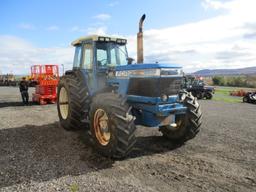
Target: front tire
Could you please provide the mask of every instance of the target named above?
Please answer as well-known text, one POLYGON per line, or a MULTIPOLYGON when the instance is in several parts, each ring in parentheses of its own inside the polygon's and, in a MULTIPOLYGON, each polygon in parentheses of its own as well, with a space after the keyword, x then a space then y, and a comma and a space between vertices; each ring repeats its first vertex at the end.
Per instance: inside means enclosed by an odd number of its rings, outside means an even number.
POLYGON ((205 98, 208 100, 212 99, 213 95, 211 92, 207 92, 205 95, 205 98))
POLYGON ((162 132, 163 136, 175 142, 179 143, 183 143, 195 137, 200 130, 200 127, 202 123, 202 114, 199 103, 198 103, 196 98, 191 95, 190 93, 186 93, 186 96, 184 100, 184 104, 187 108, 187 113, 183 115, 176 115, 175 118, 176 123, 177 127, 174 128, 168 125, 169 126, 164 126, 160 127, 160 131, 162 132))
POLYGON ((196 97, 198 99, 203 99, 203 93, 199 92, 198 93, 197 91, 196 96, 193 97, 196 97))
POLYGON ((108 157, 121 158, 125 156, 131 151, 133 146, 136 142, 135 133, 136 128, 134 122, 134 117, 130 113, 131 108, 129 106, 121 96, 113 93, 102 93, 97 95, 93 98, 90 110, 90 132, 92 139, 93 145, 98 152, 103 155, 108 157))
POLYGON ((243 97, 243 102, 246 103, 250 102, 248 101, 248 97, 246 96, 243 97))

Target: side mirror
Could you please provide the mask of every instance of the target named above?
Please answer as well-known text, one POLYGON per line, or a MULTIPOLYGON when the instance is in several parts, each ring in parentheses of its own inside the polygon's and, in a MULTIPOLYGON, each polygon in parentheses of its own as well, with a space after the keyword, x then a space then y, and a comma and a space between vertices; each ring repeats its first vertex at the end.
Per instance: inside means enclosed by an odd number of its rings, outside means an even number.
POLYGON ((129 57, 127 58, 128 64, 128 65, 132 64, 134 60, 135 59, 129 57))

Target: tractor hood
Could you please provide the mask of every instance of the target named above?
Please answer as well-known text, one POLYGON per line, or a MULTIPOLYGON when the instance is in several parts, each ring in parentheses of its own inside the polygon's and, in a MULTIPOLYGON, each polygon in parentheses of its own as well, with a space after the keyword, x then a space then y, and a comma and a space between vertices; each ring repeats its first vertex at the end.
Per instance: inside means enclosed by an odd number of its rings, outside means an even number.
POLYGON ((153 63, 150 63, 146 64, 135 64, 120 66, 116 66, 115 70, 117 71, 134 70, 152 69, 164 69, 162 68, 167 69, 167 68, 174 69, 181 69, 181 66, 177 64, 163 64, 153 63))

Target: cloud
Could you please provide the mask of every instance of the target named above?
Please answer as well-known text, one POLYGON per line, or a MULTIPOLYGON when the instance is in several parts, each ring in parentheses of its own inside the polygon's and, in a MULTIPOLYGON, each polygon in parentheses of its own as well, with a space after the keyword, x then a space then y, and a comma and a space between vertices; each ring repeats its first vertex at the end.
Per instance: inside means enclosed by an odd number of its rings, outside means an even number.
POLYGON ((19 28, 29 30, 34 30, 35 28, 35 26, 31 24, 25 23, 20 23, 18 26, 19 28))
POLYGON ((110 2, 108 5, 108 6, 113 7, 119 4, 119 1, 112 1, 114 2, 110 2))
POLYGON ((75 32, 84 33, 88 31, 88 28, 84 28, 79 26, 73 26, 70 31, 73 32, 75 32))
MULTIPOLYGON (((256 51, 255 41, 251 39, 255 37, 255 30, 256 17, 254 7, 256 7, 256 1, 252 0, 233 0, 231 1, 203 1, 209 4, 208 9, 222 9, 223 11, 216 16, 211 18, 176 26, 159 29, 153 29, 145 30, 144 35, 144 48, 145 62, 153 62, 158 61, 171 63, 173 62, 183 65, 186 71, 194 71, 203 68, 232 68, 250 66, 256 66, 256 59, 255 55, 256 51), (241 49, 234 52, 233 47, 238 47, 241 49), (188 54, 185 50, 192 50, 188 54)), ((128 42, 129 42, 128 47, 131 56, 136 57, 136 36, 130 36, 128 42)))
POLYGON ((106 35, 107 27, 103 26, 101 27, 91 27, 87 29, 87 34, 90 35, 94 34, 99 35, 106 35))
MULTIPOLYGON (((215 1, 203 0, 201 6, 207 6, 206 12, 211 9, 216 10, 222 10, 214 17, 180 25, 158 29, 149 29, 144 31, 144 48, 145 62, 154 62, 174 63, 181 64, 188 73, 199 69, 234 68, 256 66, 256 48, 255 44, 256 18, 255 10, 256 4, 256 0, 243 0, 215 1)), ((70 67, 73 56, 73 49, 68 47, 64 48, 59 47, 51 48, 39 48, 32 45, 28 42, 17 37, 9 36, 0 36, 0 67, 5 66, 5 69, 13 69, 26 67, 27 72, 29 65, 37 63, 63 63, 70 67)), ((105 35, 107 32, 107 27, 103 24, 99 24, 88 28, 77 26, 73 26, 71 31, 87 34, 95 34, 105 35)), ((128 40, 128 50, 131 57, 136 58, 136 35, 126 36, 128 40)), ((147 23, 144 27, 147 28, 147 23)))
POLYGON ((72 47, 62 47, 42 48, 36 47, 30 43, 21 38, 13 36, 0 35, 0 68, 3 73, 8 73, 12 72, 16 74, 30 74, 30 66, 37 64, 64 64, 66 70, 72 68, 73 53, 74 51, 72 47))
POLYGON ((91 26, 87 28, 80 27, 78 26, 74 26, 71 28, 71 32, 83 33, 85 35, 106 35, 107 29, 107 27, 103 25, 102 26, 98 26, 92 25, 94 26, 91 26))
POLYGON ((109 20, 111 17, 111 15, 103 13, 101 14, 99 14, 93 17, 93 18, 104 21, 109 20))
POLYGON ((72 32, 76 32, 80 30, 80 27, 76 26, 73 26, 71 29, 72 32))
POLYGON ((46 30, 49 31, 58 31, 59 29, 59 27, 55 25, 54 25, 47 27, 46 30))
POLYGON ((221 2, 223 1, 213 0, 203 0, 201 3, 203 7, 207 10, 208 9, 215 9, 217 10, 222 9, 226 9, 228 8, 227 3, 221 2))

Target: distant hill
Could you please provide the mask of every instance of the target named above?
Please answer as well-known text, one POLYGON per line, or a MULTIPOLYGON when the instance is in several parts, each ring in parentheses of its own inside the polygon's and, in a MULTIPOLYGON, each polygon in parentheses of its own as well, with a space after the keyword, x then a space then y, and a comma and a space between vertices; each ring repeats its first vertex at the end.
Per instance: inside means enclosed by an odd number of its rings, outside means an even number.
POLYGON ((246 67, 248 68, 232 69, 206 69, 197 71, 193 73, 193 75, 202 76, 207 76, 224 75, 230 76, 233 75, 256 75, 256 67, 246 67))

